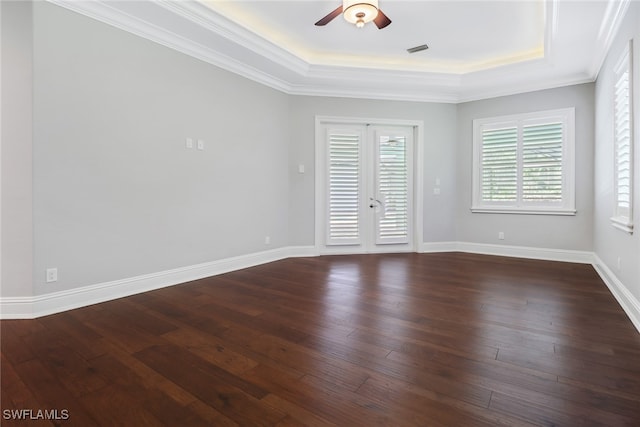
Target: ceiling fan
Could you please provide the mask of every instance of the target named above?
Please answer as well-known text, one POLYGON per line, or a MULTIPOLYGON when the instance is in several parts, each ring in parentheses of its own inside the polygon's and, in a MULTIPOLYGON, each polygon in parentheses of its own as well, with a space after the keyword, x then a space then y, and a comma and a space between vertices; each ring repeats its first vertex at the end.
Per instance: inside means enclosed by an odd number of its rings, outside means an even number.
POLYGON ((343 0, 343 4, 315 23, 316 26, 324 26, 330 22, 339 15, 342 14, 347 21, 356 25, 356 27, 361 28, 367 23, 373 21, 378 29, 382 29, 389 25, 392 21, 378 8, 378 0, 343 0))

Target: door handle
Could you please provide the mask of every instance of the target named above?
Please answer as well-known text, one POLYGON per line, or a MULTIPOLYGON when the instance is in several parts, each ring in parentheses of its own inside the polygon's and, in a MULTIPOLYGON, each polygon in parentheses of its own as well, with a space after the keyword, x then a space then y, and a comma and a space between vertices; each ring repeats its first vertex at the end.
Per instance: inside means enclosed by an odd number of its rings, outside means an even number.
POLYGON ((370 203, 369 207, 372 208, 379 206, 384 208, 384 205, 380 200, 370 197, 370 203), (374 202, 376 203, 373 203, 374 202))

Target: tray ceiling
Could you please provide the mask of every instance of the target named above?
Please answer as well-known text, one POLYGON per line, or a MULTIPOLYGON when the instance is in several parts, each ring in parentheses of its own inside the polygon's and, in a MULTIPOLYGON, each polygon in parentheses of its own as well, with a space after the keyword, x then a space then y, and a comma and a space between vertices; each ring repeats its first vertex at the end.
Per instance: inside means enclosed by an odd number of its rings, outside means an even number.
POLYGON ((52 0, 52 2, 155 41, 287 93, 423 101, 458 102, 594 81, 607 50, 628 5, 628 1, 572 0, 491 1, 481 0, 440 0, 418 1, 380 0, 380 7, 393 23, 380 31, 371 23, 360 29, 338 17, 324 27, 313 26, 315 22, 341 4, 340 0, 324 1, 307 0, 285 1, 254 0, 150 1, 92 1, 52 0), (406 49, 426 43, 429 49, 411 55, 406 49))

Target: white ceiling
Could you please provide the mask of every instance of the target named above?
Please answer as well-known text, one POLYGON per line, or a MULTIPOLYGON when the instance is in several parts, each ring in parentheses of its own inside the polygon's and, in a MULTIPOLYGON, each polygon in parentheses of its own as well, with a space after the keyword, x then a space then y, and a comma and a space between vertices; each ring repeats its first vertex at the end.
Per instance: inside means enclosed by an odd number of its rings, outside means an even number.
POLYGON ((371 23, 360 30, 340 16, 324 27, 317 27, 312 24, 341 4, 343 0, 315 1, 222 1, 204 0, 205 5, 311 64, 453 73, 457 74, 492 67, 499 64, 543 57, 544 51, 546 4, 542 1, 414 1, 380 0, 380 7, 394 22, 381 31, 371 23), (405 49, 427 43, 430 47, 430 51, 411 55, 405 49))
POLYGON ((338 17, 322 28, 313 24, 340 5, 342 0, 245 1, 193 0, 127 1, 95 0, 91 1, 50 0, 55 3, 155 41, 288 93, 424 101, 458 102, 593 81, 630 0, 514 0, 508 1, 466 0, 380 0, 380 7, 393 23, 379 31, 372 22, 360 29, 338 17), (411 54, 405 49, 422 44, 430 45, 428 50, 411 54))

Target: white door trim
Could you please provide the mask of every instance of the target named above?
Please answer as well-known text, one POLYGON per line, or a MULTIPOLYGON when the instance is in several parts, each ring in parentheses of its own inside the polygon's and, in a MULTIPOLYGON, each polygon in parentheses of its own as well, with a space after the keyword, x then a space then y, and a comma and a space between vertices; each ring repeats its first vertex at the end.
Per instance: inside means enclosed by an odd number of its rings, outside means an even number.
POLYGON ((414 153, 413 166, 414 176, 413 235, 411 251, 418 252, 423 241, 424 179, 424 122, 420 120, 405 120, 359 117, 324 116, 317 115, 315 119, 315 247, 317 252, 321 254, 328 253, 344 254, 353 253, 363 253, 362 249, 351 247, 340 247, 328 252, 323 244, 325 223, 324 200, 326 190, 324 164, 323 166, 325 137, 323 133, 324 125, 331 124, 371 125, 380 126, 403 126, 414 127, 414 153))

